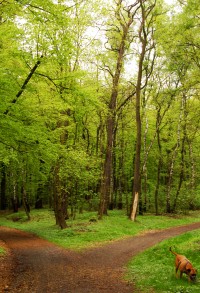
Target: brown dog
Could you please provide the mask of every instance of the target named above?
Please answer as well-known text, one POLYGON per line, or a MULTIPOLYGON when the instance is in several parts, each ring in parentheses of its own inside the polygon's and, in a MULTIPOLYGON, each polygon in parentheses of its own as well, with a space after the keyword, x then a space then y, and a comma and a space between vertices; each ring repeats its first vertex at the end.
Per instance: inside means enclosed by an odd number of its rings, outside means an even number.
POLYGON ((183 255, 180 255, 173 251, 172 250, 170 246, 170 252, 175 255, 176 259, 175 257, 176 276, 178 277, 178 269, 180 272, 180 279, 182 276, 184 272, 188 277, 188 281, 195 281, 197 273, 197 271, 193 266, 189 260, 183 255))

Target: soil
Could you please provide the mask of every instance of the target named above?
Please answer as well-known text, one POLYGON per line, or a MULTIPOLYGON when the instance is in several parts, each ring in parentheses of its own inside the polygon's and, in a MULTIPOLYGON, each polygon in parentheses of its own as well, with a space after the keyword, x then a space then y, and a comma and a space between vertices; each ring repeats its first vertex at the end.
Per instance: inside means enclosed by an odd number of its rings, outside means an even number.
POLYGON ((165 230, 153 231, 136 236, 108 243, 98 247, 87 249, 81 252, 76 252, 64 249, 38 237, 18 230, 5 227, 0 227, 0 237, 1 245, 4 245, 8 252, 6 256, 0 257, 0 292, 23 293, 121 293, 129 293, 138 292, 133 283, 125 281, 124 276, 126 272, 126 264, 133 256, 163 240, 196 229, 200 229, 200 223, 189 224, 189 225, 170 228, 165 230))

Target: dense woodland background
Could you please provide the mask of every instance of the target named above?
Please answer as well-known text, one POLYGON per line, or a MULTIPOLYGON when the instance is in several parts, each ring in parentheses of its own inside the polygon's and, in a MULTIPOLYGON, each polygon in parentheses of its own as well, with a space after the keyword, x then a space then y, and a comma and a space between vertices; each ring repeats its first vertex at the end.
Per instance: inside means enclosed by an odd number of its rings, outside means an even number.
POLYGON ((200 130, 199 126, 200 112, 199 98, 200 90, 200 7, 197 0, 174 1, 175 6, 169 6, 162 0, 65 0, 0 0, 0 181, 0 209, 4 210, 8 208, 16 211, 23 205, 29 217, 30 207, 41 208, 45 203, 54 209, 57 223, 65 229, 67 218, 85 210, 95 210, 100 218, 113 208, 124 209, 133 221, 137 212, 171 213, 200 208, 200 173, 199 158, 200 130))

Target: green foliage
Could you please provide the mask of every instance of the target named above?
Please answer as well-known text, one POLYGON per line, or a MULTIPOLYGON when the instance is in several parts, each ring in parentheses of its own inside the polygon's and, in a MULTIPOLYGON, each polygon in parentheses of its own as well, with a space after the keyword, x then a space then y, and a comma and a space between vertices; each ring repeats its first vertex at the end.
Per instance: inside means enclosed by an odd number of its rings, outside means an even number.
MULTIPOLYGON (((105 157, 108 105, 112 87, 112 80, 116 62, 117 51, 125 23, 129 14, 126 1, 122 1, 123 10, 116 6, 115 1, 108 4, 107 1, 82 1, 70 6, 63 1, 56 3, 50 0, 16 1, 8 1, 2 0, 0 10, 0 100, 0 182, 5 174, 6 184, 4 191, 6 206, 10 206, 14 194, 21 200, 21 186, 25 183, 28 200, 33 203, 38 195, 43 197, 46 203, 51 201, 54 186, 53 171, 58 160, 61 166, 59 170, 61 189, 68 192, 76 207, 84 207, 88 204, 85 199, 89 193, 91 200, 91 208, 96 208, 98 204, 102 168, 105 157), (27 84, 23 86, 38 60, 42 61, 27 84)), ((199 208, 199 178, 200 170, 198 162, 199 150, 199 49, 199 5, 192 0, 184 4, 180 10, 174 11, 162 1, 156 1, 155 11, 147 17, 152 22, 148 27, 148 48, 143 66, 142 105, 142 165, 146 160, 146 177, 142 177, 142 199, 149 211, 155 211, 155 187, 157 183, 157 176, 159 157, 162 161, 160 175, 158 196, 159 212, 165 211, 166 203, 166 195, 168 188, 172 206, 177 197, 177 212, 186 212, 191 208, 199 208), (169 186, 169 169, 173 162, 173 171, 171 185, 169 186), (179 190, 181 167, 183 163, 183 181, 179 190), (160 150, 157 139, 159 134, 160 140, 160 150), (186 102, 183 108, 183 96, 186 102), (156 52, 154 60, 152 52, 156 52)), ((136 13, 125 44, 127 51, 124 61, 123 76, 120 80, 118 90, 114 146, 113 189, 112 198, 116 198, 116 204, 122 196, 122 202, 129 206, 126 195, 132 193, 133 170, 135 154, 135 141, 136 133, 134 93, 137 75, 138 55, 140 51, 138 29, 141 10, 136 4, 136 13)), ((153 1, 145 1, 145 8, 153 1)))

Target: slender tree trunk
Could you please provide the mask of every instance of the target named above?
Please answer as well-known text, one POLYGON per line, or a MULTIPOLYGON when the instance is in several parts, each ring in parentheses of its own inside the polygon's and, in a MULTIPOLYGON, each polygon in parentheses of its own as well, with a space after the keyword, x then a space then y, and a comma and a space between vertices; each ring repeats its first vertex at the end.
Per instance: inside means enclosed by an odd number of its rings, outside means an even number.
MULTIPOLYGON (((12 179, 13 191, 12 198, 13 212, 16 213, 18 212, 19 205, 19 201, 16 190, 17 184, 16 185, 16 180, 14 178, 13 174, 11 175, 12 179)), ((22 193, 22 197, 23 199, 23 195, 22 193)))
POLYGON ((189 154, 191 166, 191 178, 190 182, 191 190, 193 190, 194 192, 195 188, 196 174, 195 168, 195 164, 193 152, 193 149, 191 141, 188 140, 189 148, 189 154))
POLYGON ((142 76, 140 76, 142 73, 142 67, 140 72, 139 70, 138 78, 138 82, 136 94, 136 123, 137 127, 136 144, 136 151, 135 160, 134 173, 133 192, 133 201, 131 209, 131 213, 130 217, 132 221, 135 221, 136 217, 137 209, 139 198, 139 196, 141 192, 141 179, 140 166, 141 146, 141 127, 140 108, 140 92, 141 80, 142 76))
POLYGON ((159 158, 157 169, 157 178, 155 192, 154 199, 155 197, 155 214, 158 215, 159 215, 159 209, 158 200, 159 194, 160 180, 160 176, 162 164, 162 160, 161 155, 160 153, 159 158))
MULTIPOLYGON (((171 189, 173 176, 174 168, 175 160, 176 162, 177 153, 180 147, 181 137, 181 126, 184 120, 184 124, 185 122, 185 118, 187 117, 182 117, 186 115, 185 106, 185 95, 184 93, 181 102, 179 119, 177 131, 177 142, 173 149, 172 154, 172 156, 168 171, 167 194, 166 192, 166 211, 167 213, 171 213, 173 210, 173 208, 171 206, 171 189)), ((181 174, 183 171, 182 169, 181 171, 180 176, 179 185, 176 196, 178 198, 180 190, 182 183, 183 178, 183 174, 181 174)), ((186 135, 184 132, 184 136, 186 135)), ((184 159, 183 156, 182 159, 184 159)), ((185 137, 184 140, 185 142, 185 137)), ((176 206, 176 201, 175 204, 176 206)))
POLYGON ((191 193, 191 197, 189 205, 190 205, 190 209, 194 209, 195 205, 194 207, 194 202, 195 196, 194 198, 195 192, 195 183, 196 179, 195 162, 193 152, 192 144, 190 140, 187 138, 188 143, 189 147, 189 154, 191 169, 191 174, 190 185, 191 193))
MULTIPOLYGON (((108 117, 107 122, 107 140, 106 155, 103 168, 103 175, 101 183, 100 194, 99 214, 99 219, 101 219, 103 215, 107 215, 107 211, 110 200, 111 190, 111 182, 112 170, 112 166, 113 138, 114 121, 114 117, 108 117)), ((116 99, 116 97, 113 98, 116 99)))
POLYGON ((117 126, 116 126, 114 131, 113 144, 113 169, 112 180, 111 197, 111 201, 109 207, 111 210, 115 208, 116 208, 117 202, 117 193, 119 181, 118 179, 117 160, 115 149, 116 149, 116 143, 117 126))
POLYGON ((181 154, 180 171, 179 177, 179 181, 175 197, 173 205, 172 212, 175 212, 177 207, 177 203, 180 192, 184 178, 184 163, 185 159, 184 156, 185 158, 184 152, 185 154, 185 137, 183 137, 182 143, 181 154))
POLYGON ((0 208, 1 210, 5 210, 7 205, 6 200, 6 167, 4 163, 2 163, 1 166, 1 179, 0 183, 1 181, 0 189, 1 187, 0 192, 0 208))
POLYGON ((141 105, 141 87, 142 81, 143 61, 144 61, 147 42, 147 37, 145 33, 144 33, 145 13, 143 6, 141 2, 142 16, 142 20, 139 33, 139 37, 142 45, 142 48, 139 60, 138 72, 136 88, 136 103, 135 107, 136 123, 137 132, 136 133, 136 151, 135 156, 134 173, 133 188, 132 195, 133 199, 132 204, 130 216, 131 221, 135 221, 136 217, 139 198, 141 191, 141 174, 140 170, 141 164, 141 115, 140 111, 141 105), (142 35, 142 30, 144 34, 144 35, 143 37, 142 35))
POLYGON ((60 178, 59 171, 59 163, 57 163, 54 172, 54 211, 56 220, 56 224, 60 226, 61 229, 63 229, 67 228, 67 225, 65 219, 65 214, 63 211, 63 205, 62 194, 60 178))
POLYGON ((121 1, 119 0, 117 9, 116 13, 118 20, 121 20, 122 32, 121 41, 119 46, 117 60, 115 74, 111 74, 113 81, 112 91, 111 93, 109 105, 109 111, 107 119, 107 137, 106 154, 104 163, 103 168, 103 173, 101 182, 100 195, 100 199, 98 215, 100 220, 104 215, 107 215, 107 211, 110 200, 112 184, 113 164, 113 153, 114 131, 115 127, 116 109, 119 82, 122 69, 125 50, 125 44, 130 26, 133 22, 133 18, 129 14, 129 19, 127 23, 123 23, 124 19, 122 19, 119 11, 121 5, 121 1))
POLYGON ((175 150, 173 154, 172 153, 172 157, 169 165, 167 179, 167 184, 166 201, 166 211, 167 213, 171 213, 171 189, 173 174, 174 170, 174 166, 176 155, 177 150, 178 146, 176 144, 175 149, 175 150))
POLYGON ((183 120, 183 121, 181 124, 183 129, 183 135, 181 143, 181 157, 180 168, 179 181, 178 185, 174 202, 173 207, 173 212, 175 212, 177 207, 177 203, 182 185, 182 184, 184 180, 185 175, 184 175, 185 157, 185 144, 187 136, 186 121, 187 117, 186 100, 186 96, 187 95, 183 94, 182 101, 183 120))
MULTIPOLYGON (((53 186, 54 207, 55 216, 56 220, 56 224, 60 226, 61 229, 66 229, 67 225, 65 220, 68 219, 67 207, 68 203, 68 194, 66 191, 66 187, 61 177, 60 170, 60 166, 62 161, 61 157, 59 157, 55 166, 53 174, 53 178, 54 178, 53 182, 54 188, 53 186)), ((65 119, 61 119, 57 124, 57 128, 62 128, 64 125, 64 128, 60 135, 60 141, 61 145, 65 145, 68 138, 68 132, 65 127, 69 125, 68 118, 71 114, 69 109, 66 110, 61 112, 62 115, 68 117, 65 119)), ((61 97, 62 95, 62 90, 60 93, 61 97)))
POLYGON ((155 193, 155 214, 158 215, 159 213, 158 199, 160 183, 160 176, 162 165, 162 150, 160 138, 160 129, 159 127, 161 118, 160 111, 161 109, 160 106, 157 112, 156 126, 157 130, 157 140, 159 156, 158 164, 157 169, 157 179, 155 193))
POLYGON ((122 135, 120 143, 120 151, 119 164, 120 168, 118 172, 119 176, 118 194, 119 194, 118 200, 118 204, 117 206, 119 210, 122 210, 123 206, 123 195, 125 192, 125 180, 124 163, 124 148, 125 150, 124 141, 124 127, 123 120, 121 124, 122 130, 122 135))
MULTIPOLYGON (((32 77, 36 70, 39 66, 41 63, 41 61, 43 57, 42 55, 40 58, 31 69, 28 75, 20 89, 13 100, 10 102, 13 104, 15 104, 20 96, 21 96, 25 89, 26 89, 27 85, 32 77)), ((6 115, 8 114, 9 110, 9 108, 3 113, 6 115)))
POLYGON ((23 205, 28 221, 31 219, 30 214, 30 206, 28 202, 27 195, 24 183, 23 182, 22 191, 22 199, 23 205))
MULTIPOLYGON (((144 164, 142 169, 143 185, 143 197, 144 199, 143 208, 142 212, 146 212, 147 208, 147 184, 148 180, 147 167, 147 162, 145 159, 144 164)), ((145 118, 146 123, 144 137, 144 150, 145 158, 147 154, 146 155, 147 149, 147 141, 148 125, 148 120, 146 116, 145 114, 145 116, 146 120, 145 118)))
MULTIPOLYGON (((149 5, 142 0, 139 0, 138 3, 140 6, 141 12, 139 32, 139 39, 141 46, 141 52, 139 56, 138 72, 137 76, 136 91, 136 103, 135 107, 136 123, 137 132, 136 135, 136 149, 134 169, 133 191, 132 192, 132 205, 130 215, 130 219, 134 222, 136 218, 138 202, 140 203, 140 213, 142 210, 141 187, 141 131, 142 127, 141 118, 141 91, 142 85, 143 69, 144 69, 143 65, 145 57, 147 51, 148 40, 148 36, 150 33, 150 28, 152 25, 153 17, 150 17, 148 23, 148 17, 156 5, 156 1, 149 5)), ((149 75, 147 73, 145 85, 147 84, 149 75)), ((152 73, 154 61, 152 64, 150 72, 152 73)))

